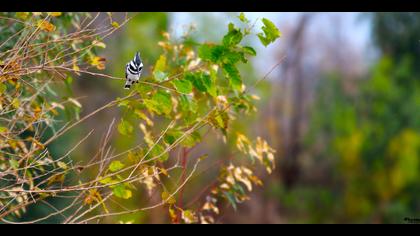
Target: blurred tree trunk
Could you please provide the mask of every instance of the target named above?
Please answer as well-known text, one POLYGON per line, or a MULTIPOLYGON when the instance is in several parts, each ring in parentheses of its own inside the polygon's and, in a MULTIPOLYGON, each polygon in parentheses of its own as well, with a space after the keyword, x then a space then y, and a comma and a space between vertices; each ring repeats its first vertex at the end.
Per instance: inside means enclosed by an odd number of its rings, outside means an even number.
MULTIPOLYGON (((291 113, 286 124, 281 127, 286 127, 284 131, 285 137, 283 144, 284 156, 279 169, 283 181, 286 187, 289 188, 293 186, 299 178, 300 172, 298 158, 302 148, 301 141, 301 128, 303 117, 304 89, 303 60, 304 36, 308 23, 313 15, 311 14, 303 14, 300 18, 296 28, 291 34, 290 40, 287 43, 286 48, 287 52, 285 61, 282 65, 282 76, 285 84, 290 82, 290 92, 287 99, 283 99, 282 101, 289 104, 291 113)), ((283 107, 288 107, 287 105, 283 107)))

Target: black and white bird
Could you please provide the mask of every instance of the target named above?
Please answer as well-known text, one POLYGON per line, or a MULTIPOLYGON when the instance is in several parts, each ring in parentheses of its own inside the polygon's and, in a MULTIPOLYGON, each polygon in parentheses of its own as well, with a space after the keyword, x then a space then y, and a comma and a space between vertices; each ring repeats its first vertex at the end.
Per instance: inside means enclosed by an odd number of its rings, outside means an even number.
POLYGON ((126 69, 125 76, 126 78, 125 89, 130 89, 131 87, 134 83, 138 83, 142 72, 143 66, 142 60, 141 60, 139 52, 137 52, 133 60, 126 64, 126 69))

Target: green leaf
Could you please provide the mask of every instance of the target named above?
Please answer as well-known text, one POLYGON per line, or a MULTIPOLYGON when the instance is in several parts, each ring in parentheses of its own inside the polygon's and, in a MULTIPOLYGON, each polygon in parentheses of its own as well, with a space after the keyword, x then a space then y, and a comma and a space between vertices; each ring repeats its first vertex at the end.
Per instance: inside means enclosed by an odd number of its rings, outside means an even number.
POLYGON ((170 145, 171 145, 178 139, 182 136, 182 132, 178 130, 171 130, 169 131, 165 134, 164 141, 170 145))
POLYGON ((229 80, 230 84, 234 90, 239 91, 237 92, 242 92, 243 88, 242 87, 242 80, 241 78, 238 70, 234 65, 230 64, 224 64, 223 66, 223 70, 225 74, 229 80))
POLYGON ((160 55, 160 56, 155 65, 154 70, 155 71, 164 71, 166 68, 166 57, 164 55, 160 55))
POLYGON ((198 55, 201 59, 205 60, 212 61, 212 46, 208 44, 202 44, 198 49, 198 55))
POLYGON ((132 193, 131 190, 127 189, 125 185, 123 184, 119 184, 114 187, 113 188, 113 192, 115 196, 124 199, 130 199, 132 197, 132 193))
POLYGON ((215 116, 211 119, 210 120, 213 126, 214 126, 223 130, 227 129, 228 125, 229 117, 226 111, 220 110, 218 110, 215 112, 215 116))
POLYGON ((245 15, 242 11, 238 17, 241 22, 248 23, 249 21, 245 16, 245 15))
POLYGON ((158 82, 162 82, 166 80, 168 78, 168 74, 164 72, 160 71, 154 71, 153 73, 154 77, 158 82))
POLYGON ((134 130, 133 126, 127 121, 126 121, 123 119, 121 119, 121 121, 118 126, 118 131, 123 135, 128 136, 132 134, 134 130))
POLYGON ((1 127, 0 125, 0 133, 4 133, 7 132, 8 129, 5 127, 1 127))
POLYGON ((119 161, 114 161, 108 166, 110 167, 108 169, 112 172, 116 172, 122 169, 122 167, 123 169, 125 165, 119 161))
POLYGON ((180 79, 182 80, 176 80, 172 81, 172 83, 178 92, 186 94, 188 94, 192 92, 192 85, 190 81, 185 79, 180 79))
POLYGON ((102 184, 106 185, 110 184, 114 184, 118 182, 118 181, 111 178, 112 177, 107 177, 105 178, 100 180, 99 182, 102 184))
POLYGON ((144 104, 149 111, 149 112, 158 114, 159 115, 164 114, 168 115, 172 110, 172 104, 171 95, 167 92, 165 92, 161 90, 160 90, 154 95, 153 95, 152 99, 144 99, 144 104))
POLYGON ((1 95, 5 92, 7 88, 5 84, 1 83, 3 84, 0 84, 0 95, 1 95))
POLYGON ((229 31, 223 38, 223 45, 228 46, 232 46, 236 45, 240 43, 243 37, 243 36, 240 30, 234 27, 234 26, 231 22, 229 25, 229 31))
POLYGON ((198 114, 197 112, 198 106, 196 100, 193 99, 188 96, 184 95, 180 95, 182 96, 179 96, 179 106, 181 110, 185 115, 183 115, 184 118, 187 123, 194 121, 198 114))
POLYGON ((159 115, 162 114, 162 113, 158 107, 158 105, 155 100, 149 99, 144 99, 143 102, 147 109, 150 113, 155 113, 159 115))
POLYGON ((18 12, 14 15, 17 15, 15 16, 21 19, 21 20, 25 20, 30 16, 30 12, 18 12))
POLYGON ((163 201, 168 204, 172 205, 176 203, 176 201, 174 197, 170 195, 171 194, 165 191, 163 192, 162 192, 161 196, 163 201))
POLYGON ((264 46, 266 46, 273 42, 282 35, 281 34, 281 33, 274 23, 269 20, 265 18, 263 18, 262 21, 264 25, 262 27, 263 33, 259 33, 258 36, 261 42, 264 46))
POLYGON ((217 91, 215 86, 210 76, 211 75, 209 75, 205 73, 201 72, 199 73, 189 73, 185 75, 185 79, 190 81, 197 90, 201 92, 206 92, 213 96, 213 97, 217 96, 217 91))
POLYGON ((189 135, 186 135, 181 143, 184 146, 190 148, 196 145, 201 139, 201 135, 197 132, 195 132, 197 131, 193 132, 189 135))
POLYGON ((270 40, 268 38, 264 37, 265 36, 261 33, 260 33, 257 35, 263 45, 266 46, 270 44, 270 40))
POLYGON ((162 162, 166 161, 169 157, 169 154, 164 147, 158 144, 156 144, 149 153, 149 157, 147 159, 155 158, 159 156, 158 160, 161 162, 162 162))
POLYGON ((256 56, 256 52, 254 48, 247 46, 246 46, 242 48, 244 53, 254 56, 256 56))
POLYGON ((215 63, 219 62, 222 58, 225 51, 226 51, 226 47, 221 45, 213 45, 207 44, 203 44, 199 47, 198 52, 198 54, 201 59, 215 63))
POLYGON ((14 169, 18 169, 19 167, 19 162, 13 159, 11 159, 9 160, 10 166, 14 169))
POLYGON ((224 192, 224 194, 229 202, 231 204, 235 211, 237 210, 237 206, 236 201, 234 195, 230 192, 224 192))
POLYGON ((71 95, 73 94, 72 88, 71 86, 73 82, 73 77, 72 77, 68 75, 66 79, 64 80, 67 92, 71 95))
POLYGON ((135 87, 137 92, 143 97, 147 97, 148 94, 152 91, 153 91, 153 87, 151 85, 145 84, 140 84, 142 85, 138 86, 135 87))
POLYGON ((172 110, 172 106, 173 107, 170 93, 166 92, 162 90, 160 90, 153 96, 152 100, 156 103, 157 107, 161 113, 165 114, 169 114, 172 110))
POLYGON ((130 101, 128 100, 123 100, 118 103, 118 107, 129 107, 130 101))
MULTIPOLYGON (((188 148, 195 146, 201 139, 201 135, 196 131, 195 131, 188 135, 186 135, 184 136, 182 142, 181 140, 181 145, 185 147, 190 147, 188 148)), ((168 131, 164 138, 165 142, 171 145, 172 144, 179 139, 184 135, 184 132, 177 130, 170 130, 172 131, 168 131)))
POLYGON ((188 73, 185 75, 185 79, 190 81, 198 91, 203 92, 207 92, 207 89, 205 83, 204 85, 205 81, 202 79, 201 74, 202 73, 188 73))
POLYGON ((166 61, 167 61, 165 56, 163 55, 161 55, 155 65, 153 72, 153 74, 156 80, 160 82, 165 81, 168 76, 168 74, 164 72, 166 68, 166 61))

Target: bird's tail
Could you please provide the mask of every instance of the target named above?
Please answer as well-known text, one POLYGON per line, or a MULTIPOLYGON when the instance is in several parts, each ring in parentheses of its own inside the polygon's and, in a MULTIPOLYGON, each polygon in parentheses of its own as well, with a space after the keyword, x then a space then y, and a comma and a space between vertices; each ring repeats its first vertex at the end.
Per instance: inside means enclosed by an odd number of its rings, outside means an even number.
POLYGON ((124 89, 128 89, 127 90, 131 88, 131 84, 132 85, 130 81, 126 81, 124 88, 124 89))

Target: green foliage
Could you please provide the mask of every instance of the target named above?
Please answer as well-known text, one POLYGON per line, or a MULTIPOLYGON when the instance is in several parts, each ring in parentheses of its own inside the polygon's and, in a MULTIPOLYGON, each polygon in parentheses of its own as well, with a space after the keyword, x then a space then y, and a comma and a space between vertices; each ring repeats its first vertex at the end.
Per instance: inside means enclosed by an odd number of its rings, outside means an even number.
POLYGON ((113 187, 112 187, 114 195, 119 198, 126 199, 130 199, 132 196, 132 194, 131 190, 127 189, 127 187, 123 184, 119 184, 113 187))
POLYGON ((122 169, 123 167, 124 169, 124 164, 123 164, 119 161, 113 161, 109 166, 109 170, 112 172, 116 172, 122 169))
POLYGON ((132 135, 134 130, 133 126, 127 121, 123 119, 122 118, 118 126, 118 131, 123 135, 132 135))
MULTIPOLYGON (((310 140, 315 140, 311 143, 315 145, 317 139, 324 139, 328 145, 318 155, 320 160, 336 163, 333 173, 341 181, 345 184, 340 187, 340 194, 335 198, 343 212, 331 209, 330 215, 325 214, 320 220, 326 220, 331 214, 344 215, 342 220, 348 222, 362 222, 369 221, 369 217, 373 214, 378 214, 384 222, 389 220, 391 211, 378 209, 377 205, 386 205, 390 207, 399 201, 399 196, 403 195, 407 196, 406 201, 415 206, 417 199, 413 195, 420 168, 419 158, 420 151, 419 138, 420 128, 416 114, 420 107, 420 103, 416 102, 416 95, 420 90, 418 85, 408 88, 399 81, 412 79, 404 76, 414 69, 406 64, 396 63, 388 57, 384 57, 373 67, 371 77, 362 83, 357 97, 345 92, 343 82, 334 76, 321 86, 315 107, 323 107, 322 112, 313 111, 312 130, 310 140)), ((407 210, 406 215, 413 214, 416 210, 407 210)))
MULTIPOLYGON (((83 117, 78 117, 83 105, 72 95, 73 82, 84 75, 117 79, 119 72, 114 76, 98 73, 106 68, 107 59, 97 55, 97 51, 110 47, 103 42, 107 33, 94 31, 101 29, 110 32, 124 26, 126 22, 116 22, 112 13, 104 13, 107 25, 86 31, 81 24, 98 19, 89 14, 63 13, 21 13, 11 15, 7 17, 16 17, 32 25, 10 46, 19 48, 19 42, 27 40, 30 47, 16 54, 21 60, 14 60, 13 53, 0 59, 5 62, 1 76, 0 105, 7 108, 7 115, 0 122, 0 150, 7 150, 6 154, 0 153, 0 168, 10 176, 20 176, 24 181, 23 186, 16 179, 12 184, 0 182, 0 187, 7 186, 7 191, 0 193, 0 204, 5 205, 3 199, 17 198, 10 207, 19 206, 18 211, 0 212, 0 220, 5 214, 19 217, 30 203, 28 199, 52 198, 74 192, 79 193, 68 197, 74 205, 63 210, 71 212, 65 223, 82 223, 91 222, 101 215, 99 207, 103 208, 104 214, 130 207, 130 201, 138 191, 142 201, 152 197, 155 192, 161 192, 162 201, 169 209, 171 219, 177 218, 185 223, 215 222, 202 208, 182 210, 182 204, 178 206, 174 195, 182 196, 183 188, 206 155, 195 158, 189 152, 203 142, 207 133, 212 132, 224 140, 237 138, 231 125, 238 118, 254 110, 252 95, 245 88, 239 65, 248 63, 248 57, 257 55, 254 48, 242 45, 243 38, 252 36, 261 37, 251 33, 252 26, 243 14, 238 17, 248 28, 242 28, 230 23, 226 33, 219 43, 205 42, 196 42, 187 36, 174 40, 168 32, 162 32, 152 40, 145 40, 141 47, 145 65, 154 65, 147 68, 140 82, 122 98, 117 98, 83 117), (90 133, 73 147, 66 140, 64 156, 49 151, 54 141, 86 120, 97 118, 99 112, 115 106, 121 110, 121 118, 117 125, 111 124, 95 154, 79 163, 72 159, 71 153, 93 133, 90 133), (127 142, 136 146, 121 150, 117 144, 127 142), (33 49, 33 54, 28 61, 23 53, 33 49), (118 131, 115 143, 111 142, 114 128, 118 131), (176 153, 183 153, 182 161, 176 161, 176 153), (183 169, 178 182, 172 180, 180 174, 176 171, 183 169), (34 43, 28 36, 37 31, 34 43), (150 48, 156 48, 156 42, 162 51, 157 53, 150 48), (62 123, 66 113, 69 124, 62 123), (23 69, 27 74, 12 73, 23 69), (36 70, 29 70, 27 66, 34 66, 36 70), (190 165, 189 160, 195 161, 195 165, 190 165), (69 33, 70 27, 77 31, 69 33), (2 122, 11 119, 13 123, 2 122), (39 69, 45 61, 49 62, 39 69)), ((219 176, 213 180, 218 183, 207 199, 214 199, 203 207, 219 215, 216 203, 225 199, 234 207, 248 198, 247 194, 255 186, 261 186, 261 181, 253 174, 257 167, 239 158, 226 165, 221 163, 219 176)), ((256 143, 250 141, 242 144, 244 150, 237 155, 246 155, 256 159, 270 173, 274 167, 274 150, 258 136, 256 143)), ((142 41, 137 31, 156 24, 159 31, 166 28, 166 14, 151 15, 146 25, 139 24, 134 33, 128 33, 128 42, 136 37, 136 42, 142 41)), ((263 30, 267 39, 264 45, 271 43, 279 36, 274 33, 277 28, 265 19, 263 30)), ((127 61, 113 58, 113 67, 122 68, 119 61, 127 61)), ((11 36, 23 27, 19 27, 5 34, 11 36)), ((130 24, 139 20, 135 17, 130 24)), ((126 50, 132 52, 134 46, 126 50)), ((138 17, 145 17, 146 13, 138 17)))
POLYGON ((149 112, 159 114, 157 115, 163 114, 167 114, 171 113, 172 109, 172 104, 171 95, 164 91, 160 90, 156 93, 155 93, 151 99, 144 99, 144 103, 147 108, 149 112))
POLYGON ((274 23, 269 20, 265 18, 263 18, 262 21, 264 25, 262 28, 263 32, 264 33, 259 33, 258 36, 261 42, 264 46, 267 46, 281 36, 281 34, 277 27, 276 27, 274 23))
POLYGON ((172 83, 178 92, 188 94, 192 92, 193 86, 192 88, 192 84, 189 80, 185 79, 179 79, 181 80, 176 80, 172 82, 172 83))

